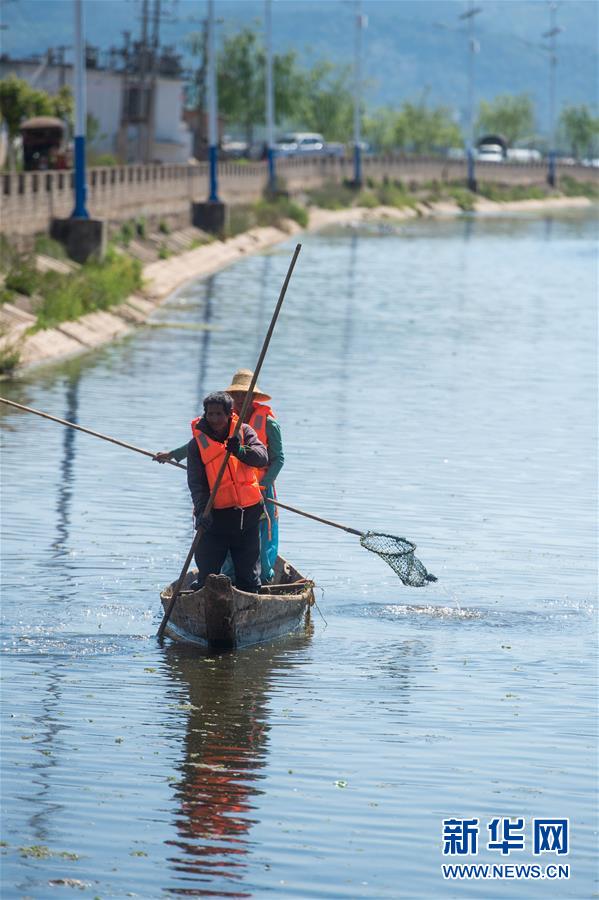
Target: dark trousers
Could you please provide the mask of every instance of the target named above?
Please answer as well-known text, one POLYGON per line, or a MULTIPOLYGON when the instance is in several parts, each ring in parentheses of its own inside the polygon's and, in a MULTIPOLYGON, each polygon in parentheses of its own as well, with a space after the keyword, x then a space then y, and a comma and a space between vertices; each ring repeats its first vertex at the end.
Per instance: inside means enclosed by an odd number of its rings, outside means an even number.
POLYGON ((242 510, 236 509, 214 510, 212 527, 203 534, 195 553, 195 559, 198 570, 197 582, 203 586, 208 574, 219 574, 228 552, 230 551, 235 572, 235 584, 240 590, 255 593, 259 591, 261 585, 260 576, 261 569, 260 550, 260 520, 262 513, 262 503, 242 510))

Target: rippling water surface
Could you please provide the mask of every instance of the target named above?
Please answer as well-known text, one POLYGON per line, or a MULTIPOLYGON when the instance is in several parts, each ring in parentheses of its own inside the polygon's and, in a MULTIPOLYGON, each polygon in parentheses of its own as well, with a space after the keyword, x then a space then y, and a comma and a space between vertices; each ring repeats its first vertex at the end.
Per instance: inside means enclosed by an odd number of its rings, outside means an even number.
MULTIPOLYGON (((596 889, 593 853, 596 840, 596 409, 595 226, 591 216, 555 218, 513 217, 413 223, 401 229, 346 230, 307 237, 261 377, 282 425, 287 461, 278 485, 281 500, 360 529, 378 529, 410 537, 438 584, 411 590, 352 536, 284 512, 281 519, 281 551, 319 585, 318 609, 306 634, 234 654, 211 656, 156 642, 160 588, 177 575, 192 537, 190 503, 183 473, 36 417, 3 412, 3 863, 3 897, 60 897, 79 885, 89 897, 254 896, 323 898, 590 897, 596 889), (442 881, 442 820, 450 817, 480 819, 481 853, 473 861, 570 863, 570 881, 442 881), (532 857, 532 818, 570 818, 570 855, 532 857), (525 819, 526 847, 507 856, 486 848, 489 821, 506 816, 525 819)), ((185 288, 160 310, 150 327, 80 360, 38 371, 1 392, 11 398, 152 450, 182 444, 202 396, 227 384, 235 368, 254 365, 293 248, 291 243, 185 288)))

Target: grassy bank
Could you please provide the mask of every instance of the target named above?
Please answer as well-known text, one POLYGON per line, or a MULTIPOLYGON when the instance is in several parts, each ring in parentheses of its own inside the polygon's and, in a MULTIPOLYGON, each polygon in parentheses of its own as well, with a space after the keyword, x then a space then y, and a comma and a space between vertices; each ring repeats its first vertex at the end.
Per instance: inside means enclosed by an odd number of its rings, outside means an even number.
POLYGON ((349 183, 329 183, 306 193, 306 202, 310 205, 332 210, 339 210, 354 207, 375 208, 382 205, 398 208, 417 208, 421 203, 425 206, 441 202, 452 202, 464 211, 475 210, 477 198, 481 197, 498 202, 522 201, 531 199, 541 200, 561 195, 570 197, 581 196, 599 200, 599 186, 590 182, 581 182, 568 176, 561 176, 558 192, 548 186, 534 185, 527 186, 519 185, 510 186, 484 182, 479 183, 476 194, 467 189, 462 182, 429 181, 416 186, 407 184, 397 179, 378 182, 368 179, 362 190, 358 191, 349 183))
MULTIPOLYGON (((52 327, 65 321, 77 319, 90 312, 107 309, 122 302, 132 293, 142 287, 142 267, 139 261, 111 247, 103 261, 91 261, 73 271, 39 271, 34 254, 18 254, 4 239, 0 244, 0 271, 3 283, 0 292, 0 304, 12 303, 35 317, 35 322, 25 334, 52 327)), ((18 345, 11 344, 0 349, 0 374, 8 374, 15 369, 19 361, 18 345)), ((44 237, 36 245, 36 250, 57 259, 64 258, 61 247, 44 237)))

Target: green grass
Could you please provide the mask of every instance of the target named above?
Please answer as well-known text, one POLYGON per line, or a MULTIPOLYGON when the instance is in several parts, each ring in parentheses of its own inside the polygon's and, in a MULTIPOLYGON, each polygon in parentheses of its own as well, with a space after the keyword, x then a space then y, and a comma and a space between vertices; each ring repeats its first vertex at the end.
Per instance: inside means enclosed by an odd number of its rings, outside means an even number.
POLYGON ((345 183, 328 182, 318 188, 312 189, 306 192, 309 204, 323 209, 338 210, 350 207, 355 204, 356 194, 355 189, 345 183))
POLYGON ((302 227, 306 227, 308 223, 308 213, 306 209, 295 201, 283 196, 279 196, 274 199, 265 198, 250 205, 229 207, 225 233, 225 237, 232 237, 258 226, 270 226, 280 228, 286 219, 291 219, 297 222, 302 227))
POLYGON ((263 199, 254 204, 253 209, 257 225, 280 227, 284 219, 291 219, 297 222, 301 227, 305 227, 308 223, 308 214, 305 208, 287 197, 281 196, 274 199, 263 199))
POLYGON ((123 301, 142 285, 141 264, 138 260, 109 251, 102 262, 92 261, 87 263, 77 272, 70 275, 63 275, 52 272, 45 273, 41 278, 38 291, 43 299, 37 311, 37 320, 34 330, 52 327, 63 321, 76 319, 90 312, 107 309, 123 301))
POLYGON ((447 194, 463 211, 468 212, 475 210, 476 195, 466 188, 456 185, 450 185, 447 189, 447 194))
POLYGON ((585 196, 591 199, 599 199, 599 184, 590 182, 579 181, 571 176, 562 174, 559 178, 559 182, 558 186, 561 192, 567 196, 585 196))
POLYGON ((45 255, 60 260, 67 260, 68 256, 64 247, 61 243, 51 238, 45 234, 37 234, 34 240, 34 251, 36 254, 45 255))
MULTIPOLYGON (((14 373, 20 362, 20 350, 16 344, 13 344, 0 348, 0 376, 10 377, 14 373)), ((6 334, 6 329, 0 329, 0 338, 6 334)))
POLYGON ((548 189, 537 185, 502 185, 485 182, 479 182, 477 193, 481 196, 496 202, 503 202, 518 201, 532 199, 545 199, 548 195, 548 189))

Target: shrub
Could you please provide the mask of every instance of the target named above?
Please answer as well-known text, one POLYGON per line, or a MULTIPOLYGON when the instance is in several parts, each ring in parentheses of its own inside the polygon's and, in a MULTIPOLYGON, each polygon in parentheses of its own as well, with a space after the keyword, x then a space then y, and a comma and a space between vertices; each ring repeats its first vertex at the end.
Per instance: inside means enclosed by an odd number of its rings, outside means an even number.
POLYGON ((463 211, 473 211, 475 208, 475 195, 470 191, 465 188, 457 186, 449 186, 447 191, 449 195, 463 211))
POLYGON ((171 228, 169 224, 164 220, 160 220, 158 227, 159 232, 168 236, 171 232, 171 228))
POLYGON ((591 199, 599 199, 599 185, 589 182, 580 181, 569 175, 561 175, 559 179, 559 187, 562 193, 568 196, 585 196, 591 199))
POLYGON ((308 200, 310 204, 326 209, 336 210, 349 207, 354 203, 356 194, 354 189, 348 184, 339 184, 334 182, 330 182, 307 192, 308 200))
POLYGON ((172 255, 172 251, 165 245, 167 244, 162 243, 159 248, 158 253, 158 259, 168 259, 172 255))
POLYGON ((95 310, 106 309, 123 301, 134 291, 142 287, 141 263, 136 259, 109 251, 105 259, 101 262, 94 261, 86 263, 79 271, 70 275, 63 275, 53 272, 48 272, 41 278, 40 291, 43 301, 37 312, 36 329, 47 328, 66 320, 72 320, 95 310))
POLYGON ((59 242, 51 238, 45 234, 40 234, 35 236, 34 245, 34 252, 37 254, 41 254, 61 260, 66 260, 68 257, 64 246, 59 242))
POLYGON ((357 206, 373 209, 379 206, 379 200, 377 196, 374 192, 370 191, 362 191, 357 198, 357 206))
POLYGON ((41 277, 37 271, 31 257, 25 255, 21 255, 14 258, 6 276, 5 283, 6 288, 28 296, 32 296, 39 289, 41 277))
POLYGON ((227 219, 225 227, 225 236, 232 237, 248 230, 255 225, 255 218, 249 206, 239 205, 241 206, 232 206, 228 208, 227 215, 227 219))
MULTIPOLYGON (((14 372, 20 361, 20 350, 14 345, 11 345, 0 348, 0 375, 10 377, 14 372)), ((0 331, 0 338, 2 335, 2 331, 0 331)))
POLYGON ((146 221, 145 217, 139 217, 135 222, 135 230, 137 234, 140 238, 145 239, 147 230, 146 221))
POLYGON ((116 242, 128 248, 130 242, 134 236, 135 232, 132 222, 126 221, 121 226, 115 237, 116 242))

